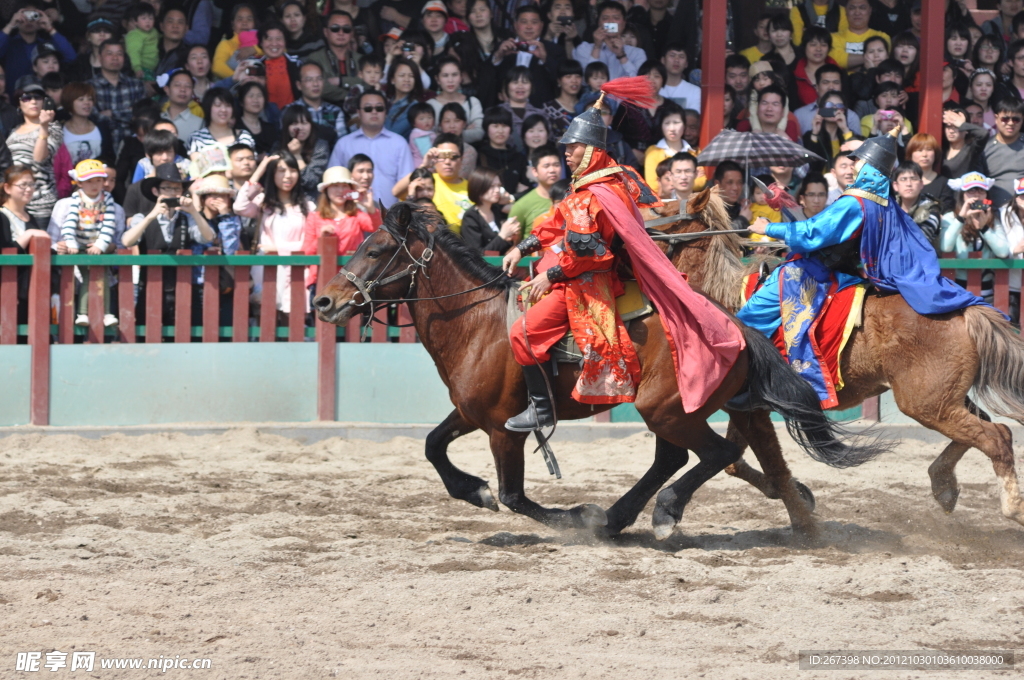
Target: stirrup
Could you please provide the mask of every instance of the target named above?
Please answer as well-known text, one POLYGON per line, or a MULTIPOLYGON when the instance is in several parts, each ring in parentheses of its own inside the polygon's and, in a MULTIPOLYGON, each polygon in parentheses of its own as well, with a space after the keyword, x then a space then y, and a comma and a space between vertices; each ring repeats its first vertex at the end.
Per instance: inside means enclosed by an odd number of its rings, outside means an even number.
POLYGON ((533 399, 531 398, 526 410, 519 414, 508 419, 505 424, 505 429, 514 432, 534 432, 554 425, 554 419, 550 414, 547 418, 542 417, 533 399))

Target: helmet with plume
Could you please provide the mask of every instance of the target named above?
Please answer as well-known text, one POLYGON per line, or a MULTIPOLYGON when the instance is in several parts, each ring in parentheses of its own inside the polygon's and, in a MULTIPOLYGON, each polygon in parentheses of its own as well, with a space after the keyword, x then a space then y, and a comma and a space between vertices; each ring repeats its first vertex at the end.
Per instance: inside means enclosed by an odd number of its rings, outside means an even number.
POLYGON ((600 95, 593 105, 572 120, 566 131, 559 140, 559 144, 579 143, 605 150, 607 149, 607 128, 602 120, 601 109, 605 96, 609 96, 627 104, 645 108, 653 106, 656 102, 653 84, 645 75, 636 77, 618 78, 607 82, 601 87, 600 95))

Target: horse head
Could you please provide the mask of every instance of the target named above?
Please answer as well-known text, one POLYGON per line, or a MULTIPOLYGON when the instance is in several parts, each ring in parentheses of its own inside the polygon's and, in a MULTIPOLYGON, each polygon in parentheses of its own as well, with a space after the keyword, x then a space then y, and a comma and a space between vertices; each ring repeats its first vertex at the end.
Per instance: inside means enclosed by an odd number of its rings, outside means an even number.
POLYGON ((427 211, 402 201, 388 210, 382 209, 382 225, 361 244, 349 261, 327 284, 313 302, 319 320, 337 325, 343 325, 358 311, 372 308, 374 302, 391 302, 408 296, 414 285, 417 273, 426 266, 433 254, 434 229, 427 211))

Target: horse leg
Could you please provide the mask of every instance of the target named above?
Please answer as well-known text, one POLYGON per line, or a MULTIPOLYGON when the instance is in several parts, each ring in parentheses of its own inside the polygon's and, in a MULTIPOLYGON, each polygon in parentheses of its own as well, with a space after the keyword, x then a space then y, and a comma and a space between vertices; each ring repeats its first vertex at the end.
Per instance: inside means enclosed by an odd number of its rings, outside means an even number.
POLYGON ((686 449, 678 446, 661 437, 657 437, 656 444, 655 458, 651 467, 639 481, 606 512, 608 521, 604 534, 609 536, 618 534, 624 529, 634 523, 637 517, 655 493, 680 469, 688 462, 688 453, 686 449))
POLYGON ((568 510, 545 508, 527 497, 524 490, 524 445, 528 433, 514 433, 506 430, 502 427, 497 427, 490 432, 490 444, 497 471, 499 483, 499 498, 501 503, 516 513, 525 515, 550 527, 558 529, 576 528, 593 530, 607 524, 607 518, 603 509, 593 504, 584 504, 568 510))
MULTIPOLYGON (((725 468, 725 472, 752 485, 770 499, 781 499, 782 495, 773 479, 750 465, 742 458, 725 468)), ((746 421, 756 414, 751 413, 729 412, 730 420, 726 435, 728 440, 738 445, 742 452, 748 445, 748 440, 740 430, 749 431, 749 426, 746 421), (743 428, 737 427, 737 422, 743 423, 743 428)), ((800 481, 790 477, 809 512, 813 512, 816 502, 813 494, 809 488, 800 481)), ((769 418, 768 423, 772 430, 760 429, 764 441, 768 442, 767 447, 779 448, 778 438, 769 418)), ((765 445, 759 444, 758 448, 751 447, 759 461, 761 460, 758 449, 765 445)))
MULTIPOLYGON (((1001 495, 1001 511, 1004 516, 1024 525, 1024 501, 1021 497, 1014 461, 1011 432, 1007 426, 986 421, 966 408, 963 402, 947 407, 919 408, 912 398, 904 395, 894 386, 894 396, 901 411, 926 426, 943 434, 962 446, 978 448, 990 458, 995 472, 1002 482, 1001 495)), ((956 448, 947 456, 952 459, 956 448)), ((947 446, 944 455, 953 447, 947 446)))
POLYGON ((738 414, 730 420, 730 428, 734 424, 746 440, 759 442, 756 447, 752 447, 762 469, 767 488, 775 494, 764 493, 770 498, 781 498, 789 514, 794 533, 803 541, 814 541, 819 534, 817 525, 811 514, 813 510, 813 494, 809 503, 800 486, 810 495, 809 490, 794 479, 782 454, 781 447, 768 411, 757 411, 746 414, 738 414))
POLYGON ((464 500, 476 506, 498 511, 498 505, 486 481, 461 470, 450 461, 447 452, 448 445, 457 438, 478 429, 462 417, 456 408, 444 421, 428 434, 425 447, 426 457, 436 469, 450 495, 454 498, 464 500))
MULTIPOLYGON (((933 496, 946 513, 951 513, 955 508, 960 491, 955 471, 956 465, 971 446, 955 441, 951 441, 929 467, 928 471, 931 481, 933 496)), ((977 417, 987 422, 991 422, 991 417, 968 398, 964 399, 966 408, 977 417)))
POLYGON ((684 474, 681 478, 658 494, 652 522, 657 540, 664 540, 670 536, 675 525, 681 520, 684 509, 695 491, 707 481, 727 466, 737 461, 742 454, 740 447, 714 432, 706 423, 702 423, 703 433, 693 433, 699 443, 690 443, 690 447, 701 461, 695 467, 684 474))

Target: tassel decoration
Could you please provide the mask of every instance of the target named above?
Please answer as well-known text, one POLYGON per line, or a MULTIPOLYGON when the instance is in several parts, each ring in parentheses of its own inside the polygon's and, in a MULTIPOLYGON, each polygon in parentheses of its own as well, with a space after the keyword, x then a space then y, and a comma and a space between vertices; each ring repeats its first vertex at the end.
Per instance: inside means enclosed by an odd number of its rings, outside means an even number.
POLYGON ((656 104, 654 86, 646 76, 617 78, 609 81, 601 87, 601 92, 625 104, 629 104, 639 108, 650 108, 656 104))

